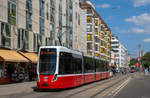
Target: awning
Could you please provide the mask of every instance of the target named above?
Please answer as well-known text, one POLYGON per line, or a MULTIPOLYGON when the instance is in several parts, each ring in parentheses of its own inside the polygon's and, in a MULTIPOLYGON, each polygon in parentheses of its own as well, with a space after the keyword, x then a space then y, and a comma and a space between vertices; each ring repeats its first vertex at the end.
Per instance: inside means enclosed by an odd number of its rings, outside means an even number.
POLYGON ((0 49, 0 56, 3 60, 4 58, 4 61, 9 62, 29 62, 27 59, 18 53, 16 52, 18 51, 12 50, 0 49))
POLYGON ((23 55, 25 57, 30 61, 33 63, 37 63, 38 61, 38 55, 36 53, 30 52, 23 52, 19 51, 19 53, 23 55))

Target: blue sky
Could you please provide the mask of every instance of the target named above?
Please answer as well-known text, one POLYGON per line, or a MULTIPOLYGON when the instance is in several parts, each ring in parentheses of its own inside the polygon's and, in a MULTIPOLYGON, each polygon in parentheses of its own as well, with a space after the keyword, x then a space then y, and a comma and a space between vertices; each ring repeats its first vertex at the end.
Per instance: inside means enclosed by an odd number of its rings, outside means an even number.
POLYGON ((110 28, 112 32, 112 34, 116 34, 119 38, 120 42, 127 48, 130 53, 132 57, 136 57, 136 52, 138 48, 138 45, 141 44, 144 51, 145 52, 150 51, 150 0, 90 0, 94 5, 96 9, 96 10, 103 19, 107 24, 110 28))

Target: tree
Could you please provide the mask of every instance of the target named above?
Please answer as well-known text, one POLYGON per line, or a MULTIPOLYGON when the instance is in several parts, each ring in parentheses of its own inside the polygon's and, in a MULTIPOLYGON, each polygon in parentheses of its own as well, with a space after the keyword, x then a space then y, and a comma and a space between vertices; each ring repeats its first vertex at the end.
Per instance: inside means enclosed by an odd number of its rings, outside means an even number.
POLYGON ((150 52, 149 52, 145 53, 145 54, 142 58, 142 62, 144 66, 145 67, 149 67, 150 65, 150 52))
POLYGON ((129 66, 135 65, 138 61, 137 59, 133 58, 130 60, 130 62, 129 66))

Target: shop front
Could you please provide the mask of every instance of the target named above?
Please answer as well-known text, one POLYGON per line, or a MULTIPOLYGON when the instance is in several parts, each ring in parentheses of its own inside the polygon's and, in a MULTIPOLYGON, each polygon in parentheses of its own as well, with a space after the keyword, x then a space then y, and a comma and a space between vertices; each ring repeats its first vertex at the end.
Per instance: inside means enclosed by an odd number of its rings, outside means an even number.
POLYGON ((38 55, 36 53, 32 52, 26 52, 18 51, 18 53, 19 53, 27 59, 29 60, 28 72, 29 74, 29 80, 32 81, 36 79, 37 73, 36 71, 38 59, 38 55))
POLYGON ((27 67, 29 63, 29 60, 25 58, 17 52, 14 50, 0 49, 0 84, 7 83, 8 83, 12 82, 13 76, 14 73, 17 72, 15 73, 20 73, 24 71, 25 74, 27 71, 27 67))

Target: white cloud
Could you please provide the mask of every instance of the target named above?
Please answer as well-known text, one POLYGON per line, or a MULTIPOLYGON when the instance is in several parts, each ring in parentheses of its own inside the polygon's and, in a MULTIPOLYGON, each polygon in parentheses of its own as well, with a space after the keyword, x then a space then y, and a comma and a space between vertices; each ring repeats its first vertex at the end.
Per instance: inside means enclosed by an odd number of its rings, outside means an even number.
POLYGON ((134 5, 132 6, 137 7, 144 6, 150 4, 150 0, 135 0, 133 1, 134 5))
POLYGON ((128 30, 128 34, 130 31, 130 33, 145 34, 150 34, 150 13, 143 13, 143 14, 136 16, 132 16, 124 20, 127 22, 135 24, 134 25, 133 27, 128 30))
POLYGON ((150 14, 148 13, 144 13, 138 16, 133 16, 124 20, 127 22, 131 22, 135 24, 136 25, 141 25, 139 26, 144 25, 150 24, 150 14))
POLYGON ((132 32, 139 34, 147 33, 148 32, 144 29, 138 28, 133 28, 129 31, 132 32))
POLYGON ((108 4, 102 4, 100 5, 96 5, 97 8, 110 8, 112 6, 108 4))
POLYGON ((144 39, 143 42, 148 43, 150 43, 150 38, 146 38, 148 39, 144 39))
POLYGON ((141 28, 136 27, 132 27, 134 28, 131 28, 127 30, 120 30, 121 33, 130 33, 143 34, 150 34, 149 30, 141 28))

